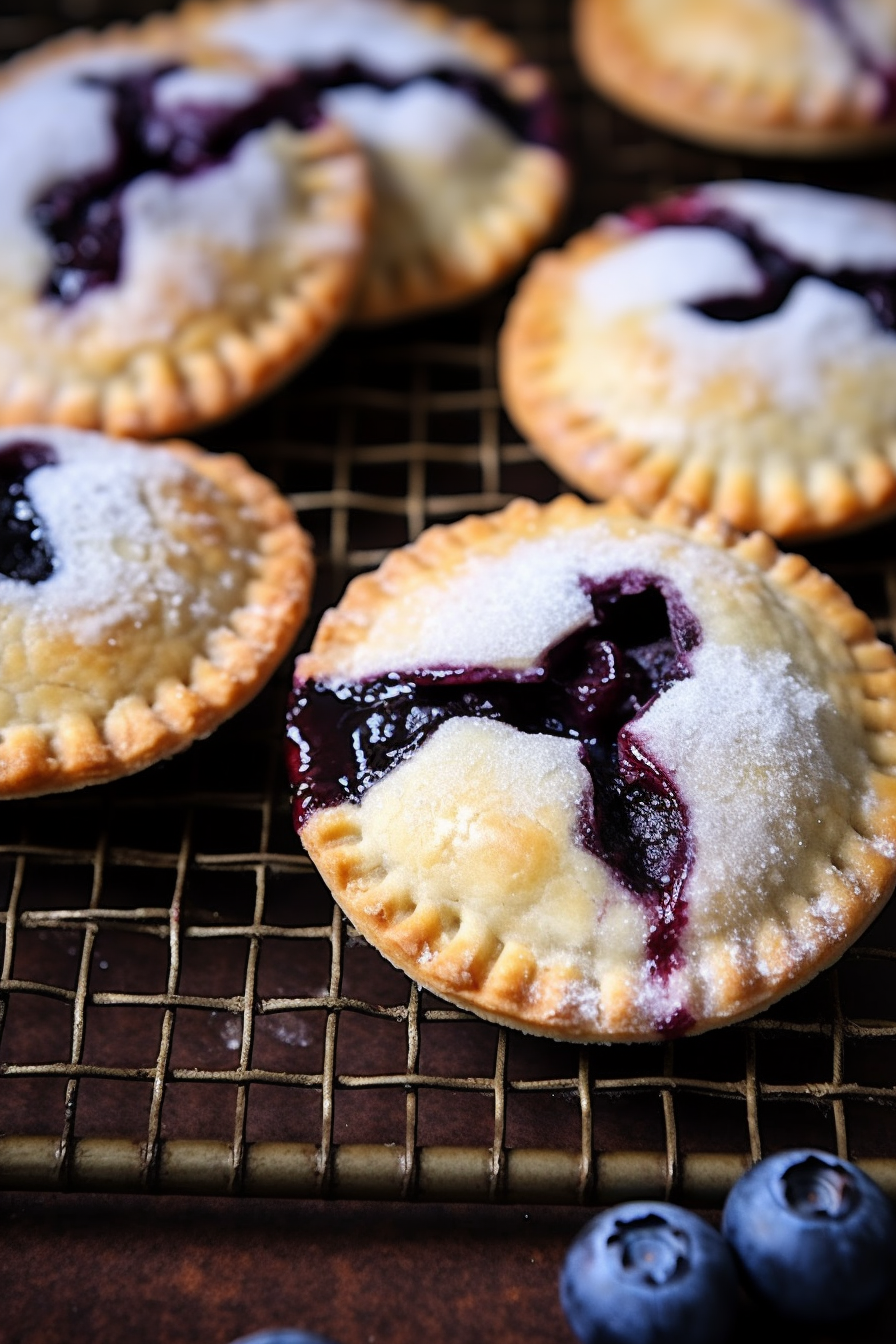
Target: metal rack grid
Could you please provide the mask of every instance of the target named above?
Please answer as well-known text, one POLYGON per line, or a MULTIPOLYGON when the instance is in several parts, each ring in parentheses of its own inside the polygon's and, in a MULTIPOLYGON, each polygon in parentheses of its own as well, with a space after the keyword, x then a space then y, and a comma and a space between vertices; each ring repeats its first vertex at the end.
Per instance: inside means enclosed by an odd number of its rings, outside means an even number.
MULTIPOLYGON (((833 971, 747 1025, 665 1045, 580 1048, 525 1037, 448 1008, 384 963, 344 921, 291 833, 280 744, 287 668, 265 694, 232 723, 182 757, 119 785, 4 807, 0 819, 0 893, 6 903, 0 1010, 0 1187, 570 1203, 665 1195, 715 1205, 744 1168, 770 1148, 809 1141, 859 1159, 896 1193, 896 911, 887 913, 833 971)), ((493 353, 508 290, 461 311, 381 333, 347 333, 311 368, 264 405, 202 439, 208 446, 240 450, 289 494, 316 540, 321 564, 317 611, 337 599, 347 579, 433 523, 499 507, 518 493, 550 499, 559 482, 522 444, 502 414, 493 353)), ((581 85, 567 51, 566 8, 550 0, 483 0, 475 5, 553 68, 566 103, 580 186, 569 225, 685 181, 758 169, 665 140, 605 108, 581 85)), ((896 561, 889 527, 813 550, 891 639, 896 630, 896 561)), ((126 7, 72 0, 0 15, 0 46, 26 45, 71 21, 117 18, 126 7)), ((826 167, 761 163, 759 173, 887 192, 888 162, 826 167)))

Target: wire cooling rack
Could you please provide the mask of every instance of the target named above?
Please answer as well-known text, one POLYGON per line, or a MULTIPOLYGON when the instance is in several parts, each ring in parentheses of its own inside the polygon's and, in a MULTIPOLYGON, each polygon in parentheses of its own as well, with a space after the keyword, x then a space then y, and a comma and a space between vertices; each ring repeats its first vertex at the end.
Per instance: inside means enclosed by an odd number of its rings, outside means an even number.
MULTIPOLYGON (((345 923, 291 832, 281 752, 287 668, 252 707, 186 755, 118 785, 1 808, 0 891, 5 905, 0 1004, 0 1187, 17 1188, 516 1201, 567 1203, 665 1195, 713 1206, 750 1162, 775 1147, 808 1142, 858 1159, 896 1193, 896 905, 833 970, 747 1025, 663 1045, 579 1049, 499 1029, 446 1006, 389 966, 345 923)), ((495 341, 509 290, 455 313, 384 332, 343 334, 317 363, 268 402, 202 441, 241 452, 289 494, 317 543, 321 566, 317 612, 337 599, 347 579, 433 523, 499 507, 518 494, 550 499, 560 484, 518 439, 502 413, 495 378, 495 341)), ((476 8, 519 37, 527 51, 553 68, 565 106, 579 185, 568 227, 686 181, 752 173, 888 194, 892 160, 832 166, 741 162, 665 140, 611 111, 583 87, 568 54, 567 9, 556 0, 480 0, 476 8)), ((896 629, 896 550, 890 527, 813 549, 812 559, 834 573, 891 639, 896 629)), ((72 24, 138 15, 148 7, 71 1, 0 7, 0 48, 9 52, 72 24)))

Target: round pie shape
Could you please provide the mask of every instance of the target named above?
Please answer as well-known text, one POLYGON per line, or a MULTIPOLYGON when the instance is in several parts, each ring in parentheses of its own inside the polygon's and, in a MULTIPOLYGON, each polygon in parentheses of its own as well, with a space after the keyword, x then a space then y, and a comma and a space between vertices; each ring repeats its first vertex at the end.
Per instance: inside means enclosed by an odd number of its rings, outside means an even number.
POLYGON ((254 696, 287 653, 308 610, 313 571, 310 545, 283 496, 236 455, 213 455, 180 441, 150 446, 68 428, 31 426, 0 432, 0 797, 13 798, 71 789, 129 774, 186 748, 195 738, 205 736, 254 696))
POLYGON ((879 150, 896 141, 896 4, 891 0, 575 0, 574 43, 579 63, 594 86, 628 111, 664 129, 718 147, 762 154, 819 156, 879 150))
POLYGON ((558 147, 556 116, 544 72, 525 61, 517 47, 481 20, 459 19, 434 5, 391 0, 240 0, 223 4, 201 0, 185 5, 178 18, 205 43, 220 44, 284 71, 301 69, 325 112, 346 124, 369 156, 375 197, 370 253, 353 314, 359 322, 395 320, 469 299, 513 271, 551 231, 567 194, 567 171, 558 147))
POLYGON ((202 54, 168 21, 91 36, 79 34, 36 49, 8 65, 0 79, 0 412, 2 424, 52 422, 144 438, 173 434, 226 416, 261 394, 304 362, 337 325, 350 302, 366 242, 369 194, 365 161, 345 130, 310 110, 289 84, 228 53, 202 54))
POLYGON ((601 498, 620 492, 645 511, 665 497, 720 514, 743 531, 758 527, 785 539, 821 536, 878 521, 896 506, 896 205, 802 186, 742 181, 710 184, 621 216, 608 216, 557 252, 538 257, 509 309, 501 340, 500 377, 510 416, 561 476, 592 497, 601 498))
POLYGON ((599 507, 563 496, 546 507, 519 500, 501 513, 432 529, 351 585, 339 606, 324 617, 309 653, 299 658, 287 730, 295 819, 303 843, 351 921, 385 956, 429 990, 497 1022, 572 1041, 650 1040, 730 1023, 758 1011, 829 965, 881 910, 896 874, 896 657, 837 585, 759 533, 743 539, 718 521, 644 520, 620 503, 599 507))

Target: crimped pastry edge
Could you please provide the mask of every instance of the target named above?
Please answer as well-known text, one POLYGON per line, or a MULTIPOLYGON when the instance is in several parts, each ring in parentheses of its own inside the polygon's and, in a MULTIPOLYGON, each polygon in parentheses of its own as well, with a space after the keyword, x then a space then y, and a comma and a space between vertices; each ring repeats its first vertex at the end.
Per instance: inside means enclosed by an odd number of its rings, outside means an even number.
POLYGON ((656 446, 623 438, 610 422, 552 389, 552 377, 562 358, 558 307, 564 286, 578 270, 627 240, 609 217, 570 239, 561 250, 543 252, 535 258, 508 308, 498 342, 499 380, 507 411, 516 426, 562 478, 591 498, 604 499, 620 493, 641 513, 648 513, 666 497, 696 512, 715 512, 744 532, 758 528, 778 538, 797 543, 835 536, 878 523, 896 513, 896 470, 890 458, 896 448, 896 426, 879 442, 869 442, 853 479, 836 463, 820 456, 810 466, 825 466, 830 476, 826 499, 814 498, 808 488, 808 468, 801 462, 799 472, 781 463, 774 490, 763 491, 760 472, 723 479, 702 459, 689 461, 686 448, 674 460, 656 446))
MULTIPOLYGON (((351 323, 364 326, 404 321, 431 311, 458 306, 490 290, 518 269, 535 248, 549 237, 564 210, 571 181, 566 159, 554 149, 519 143, 513 172, 507 180, 503 197, 491 204, 488 221, 472 217, 465 225, 463 257, 457 249, 453 257, 424 250, 408 253, 400 270, 390 273, 363 269, 350 315, 351 323)), ((460 17, 438 4, 399 2, 402 8, 412 13, 416 21, 458 39, 481 70, 495 78, 508 96, 522 102, 533 101, 549 87, 549 77, 542 67, 528 62, 515 42, 481 19, 460 17)), ((198 33, 228 10, 246 9, 248 0, 187 0, 175 14, 173 20, 198 33)))
MULTIPOLYGON (((296 173, 313 164, 321 199, 317 220, 351 226, 361 241, 354 252, 324 257, 270 296, 263 311, 247 327, 233 321, 223 324, 218 313, 213 336, 192 334, 181 350, 173 348, 192 326, 205 326, 209 314, 197 313, 173 341, 136 350, 117 372, 105 378, 66 373, 61 360, 57 378, 34 377, 29 384, 0 390, 0 428, 37 422, 105 432, 114 436, 144 439, 167 438, 223 420, 265 395, 309 360, 342 323, 352 304, 365 257, 372 201, 365 158, 346 129, 327 121, 317 128, 295 134, 296 173)), ((223 53, 193 43, 169 15, 159 14, 137 25, 117 23, 99 33, 77 29, 15 56, 0 72, 0 93, 41 68, 79 54, 122 45, 202 60, 221 60, 223 53)), ((233 61, 253 70, 251 63, 231 55, 233 61)))
POLYGON ((14 799, 68 791, 126 776, 186 749, 196 739, 206 736, 255 696, 288 653, 308 612, 315 571, 311 540, 297 522, 292 509, 274 485, 235 454, 210 454, 187 442, 173 441, 146 448, 151 452, 166 451, 240 503, 259 526, 258 569, 225 623, 210 631, 192 659, 188 682, 170 676, 158 682, 152 703, 138 694, 118 698, 98 725, 87 713, 62 715, 52 731, 36 724, 19 724, 0 732, 0 798, 14 799))
MULTIPOLYGON (((816 619, 841 635, 853 663, 843 675, 864 726, 864 745, 869 761, 867 792, 832 843, 829 865, 818 870, 815 896, 829 895, 840 907, 845 927, 843 935, 764 983, 756 976, 745 988, 721 955, 719 970, 729 989, 725 1011, 701 1020, 686 1034, 696 1034, 748 1018, 806 983, 837 960, 879 914, 896 881, 896 653, 876 637, 872 623, 837 584, 797 555, 781 553, 765 533, 739 534, 722 520, 667 501, 651 515, 655 522, 720 550, 729 549, 762 571, 775 588, 807 605, 816 619)), ((414 904, 413 895, 395 896, 381 869, 366 870, 357 850, 362 828, 359 808, 346 805, 314 813, 301 832, 301 840, 348 919, 391 963, 440 996, 491 1021, 555 1039, 575 1041, 642 1041, 662 1039, 661 1033, 635 1028, 618 1013, 613 1030, 588 1031, 566 1005, 567 976, 556 967, 542 968, 524 945, 473 945, 462 927, 441 947, 442 917, 435 905, 414 904)), ((363 640, 375 613, 428 571, 453 569, 471 553, 498 554, 522 540, 581 525, 605 515, 640 516, 622 499, 591 506, 572 496, 561 496, 545 506, 518 499, 497 515, 471 516, 447 527, 432 526, 414 545, 392 553, 375 574, 360 576, 351 583, 339 607, 327 613, 309 653, 297 660, 297 673, 306 678, 339 673, 342 656, 363 640)))
POLYGON ((717 148, 759 155, 818 158, 880 153, 896 143, 896 122, 883 123, 846 116, 815 125, 801 117, 797 105, 776 107, 774 118, 759 118, 754 98, 732 99, 720 106, 716 90, 680 72, 666 72, 654 65, 627 35, 618 0, 575 0, 572 17, 574 50, 581 69, 595 88, 629 113, 667 132, 717 148))

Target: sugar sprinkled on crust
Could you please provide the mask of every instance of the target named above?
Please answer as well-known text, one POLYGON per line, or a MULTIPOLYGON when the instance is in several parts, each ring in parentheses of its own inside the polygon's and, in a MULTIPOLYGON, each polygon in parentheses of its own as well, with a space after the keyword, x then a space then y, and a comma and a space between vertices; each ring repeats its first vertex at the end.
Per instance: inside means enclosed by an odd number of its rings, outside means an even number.
MULTIPOLYGON (((751 568, 730 555, 640 525, 636 550, 638 571, 671 582, 701 625, 703 640, 690 656, 691 676, 662 692, 629 730, 663 768, 669 768, 691 813, 697 860, 688 885, 695 923, 718 928, 742 918, 763 872, 770 901, 801 862, 799 834, 815 811, 823 821, 823 808, 842 816, 866 762, 853 744, 846 704, 832 699, 825 659, 793 612, 781 603, 751 568)), ((529 667, 553 644, 590 618, 592 607, 582 580, 599 582, 632 569, 632 537, 615 536, 600 524, 556 537, 520 543, 504 556, 475 559, 447 579, 438 594, 414 589, 410 598, 419 618, 413 622, 400 594, 387 604, 354 656, 340 657, 340 671, 347 675, 442 666, 529 667)))
POLYGON ((450 34, 434 30, 417 19, 410 8, 381 0, 268 0, 226 15, 210 27, 210 36, 218 43, 229 44, 259 59, 283 65, 329 66, 353 59, 361 61, 385 75, 397 78, 412 76, 434 66, 468 67, 472 64, 462 45, 450 34))
POLYGON ((144 174, 127 188, 122 199, 126 242, 125 285, 130 274, 139 274, 143 257, 151 255, 156 247, 175 247, 184 235, 195 234, 246 254, 270 241, 282 224, 287 200, 286 175, 271 148, 272 133, 264 130, 247 134, 227 163, 181 181, 162 174, 144 174))
MULTIPOLYGON (((692 306, 715 298, 748 295, 761 289, 762 278, 745 244, 718 229, 700 226, 691 228, 663 227, 625 240, 581 270, 575 283, 586 325, 599 329, 629 320, 638 321, 664 354, 663 393, 653 399, 675 407, 693 402, 712 379, 727 377, 756 385, 760 395, 787 412, 814 408, 834 371, 857 372, 896 360, 896 335, 880 328, 866 299, 813 275, 800 280, 777 311, 741 323, 710 319, 692 306)), ((701 188, 697 198, 730 211, 754 225, 762 237, 794 259, 832 273, 842 269, 896 266, 896 209, 887 203, 813 189, 756 182, 731 182, 701 188)))
MULTIPOLYGON (((210 594, 229 583, 224 572, 206 577, 195 571, 189 544, 178 536, 183 520, 182 487, 195 473, 165 452, 55 429, 45 437, 58 456, 58 464, 38 467, 27 478, 27 492, 45 527, 54 555, 54 571, 47 580, 35 586, 0 575, 0 609, 20 609, 31 622, 67 628, 73 637, 84 644, 97 643, 125 621, 138 627, 152 612, 163 633, 175 635, 188 625, 221 619, 210 594)), ((21 440, 42 442, 41 430, 12 430, 0 435, 0 449, 21 440)), ((235 550, 229 559, 234 574, 244 573, 250 557, 235 550)), ((210 506, 218 495, 214 486, 203 480, 198 498, 210 506)), ((203 529, 202 507, 189 515, 190 527, 203 529)))
POLYGON ((697 302, 719 294, 753 294, 761 290, 763 278, 745 246, 738 240, 717 229, 698 227, 684 229, 671 227, 656 229, 633 238, 589 266, 580 276, 578 290, 599 321, 611 321, 618 317, 655 308, 661 304, 697 302))
MULTIPOLYGON (((122 48, 59 59, 45 70, 21 79, 0 98, 0 175, 4 183, 0 199, 0 280, 19 290, 39 290, 52 264, 49 243, 33 221, 32 206, 53 184, 102 170, 112 162, 117 148, 111 119, 112 93, 85 80, 91 75, 110 78, 157 67, 163 59, 159 54, 122 48)), ((211 239, 230 245, 238 229, 244 251, 263 241, 258 232, 233 223, 234 214, 245 220, 248 211, 269 216, 282 205, 284 173, 273 159, 263 173, 258 165, 249 177, 238 153, 230 163, 192 179, 167 182, 165 201, 171 211, 160 210, 159 188, 155 186, 154 228, 165 227, 170 234, 182 225, 185 208, 196 212, 196 221, 211 239), (278 181, 272 189, 270 178, 276 169, 278 181), (222 209, 221 197, 227 195, 227 208, 222 209)), ((233 72, 186 70, 163 76, 156 91, 163 108, 217 101, 238 105, 252 100, 261 82, 233 72)), ((139 225, 139 212, 132 200, 145 178, 125 192, 125 240, 131 223, 139 225)), ((188 285, 191 267, 169 265, 188 285)), ((164 246, 177 250, 169 235, 164 246)))
MULTIPOLYGON (((752 571, 729 554, 708 552, 706 547, 628 519, 610 526, 603 522, 531 541, 521 541, 504 555, 473 557, 446 576, 428 575, 426 586, 399 592, 373 616, 361 642, 339 650, 338 665, 326 670, 335 676, 366 677, 389 671, 431 667, 476 666, 525 669, 537 664, 548 648, 592 618, 592 605, 583 582, 603 582, 632 568, 632 540, 637 537, 637 567, 647 574, 666 575, 713 639, 735 644, 746 637, 757 648, 777 647, 781 614, 752 571), (726 593, 737 595, 736 606, 718 599, 726 593), (742 612, 750 613, 746 633, 742 628, 742 612)), ((802 651, 810 662, 814 655, 809 647, 802 651)))
POLYGON ((650 891, 639 895, 613 867, 586 848, 581 826, 593 799, 577 743, 479 718, 452 718, 354 802, 317 811, 302 829, 305 844, 350 917, 391 960, 449 999, 501 1022, 568 1039, 647 1039, 739 1019, 803 982, 860 933, 893 883, 892 781, 883 774, 862 716, 881 689, 863 680, 854 645, 870 629, 835 586, 761 537, 737 540, 702 527, 698 535, 566 499, 543 511, 519 502, 500 516, 434 529, 372 576, 357 580, 297 667, 298 677, 341 679, 416 667, 524 666, 591 613, 586 587, 617 575, 657 581, 667 600, 674 634, 681 600, 699 625, 698 641, 685 656, 688 676, 665 687, 625 728, 628 761, 645 755, 674 784, 692 847, 681 894, 669 906, 650 891))
MULTIPOLYGON (((121 275, 116 285, 98 287, 70 308, 42 304, 31 318, 32 337, 77 341, 85 331, 109 346, 170 340, 183 321, 220 303, 233 257, 248 259, 270 244, 286 242, 299 259, 320 249, 338 251, 358 245, 356 238, 342 240, 338 226, 311 227, 306 237, 291 198, 290 164, 283 150, 281 129, 274 126, 247 134, 225 162, 181 179, 158 173, 141 173, 121 194, 123 233, 121 275)), ((5 184, 0 209, 0 278, 16 289, 40 290, 51 265, 51 246, 32 218, 32 202, 53 183, 105 168, 115 157, 111 93, 83 83, 84 76, 156 69, 163 58, 156 52, 128 53, 126 49, 112 61, 109 51, 57 62, 45 72, 24 80, 0 99, 0 166, 5 184), (2 134, 7 122, 16 133, 2 134)), ((183 69, 162 77, 154 93, 161 108, 220 102, 236 107, 256 97, 263 81, 237 71, 183 69)))
POLYGON ((700 189, 699 198, 727 209, 754 224, 763 238, 777 246, 790 257, 829 272, 850 268, 870 270, 896 267, 896 207, 892 203, 852 194, 834 192, 809 186, 744 180, 709 184, 700 189))
POLYGON ((232 71, 183 67, 170 72, 159 79, 154 89, 153 103, 157 109, 167 111, 186 106, 195 107, 210 105, 238 107, 248 104, 258 94, 259 80, 248 75, 232 71))
POLYGON ((472 163, 485 158, 490 152, 505 156, 513 144, 512 138, 499 121, 468 98, 462 91, 449 88, 432 80, 422 79, 394 92, 361 85, 327 91, 322 100, 327 113, 348 126, 361 143, 394 152, 420 155, 441 163, 461 163, 468 173, 472 163))
POLYGON ((247 135, 227 162, 191 178, 175 179, 162 174, 142 174, 122 194, 123 238, 121 277, 116 285, 96 288, 68 311, 41 311, 34 325, 46 322, 75 340, 80 331, 101 324, 108 338, 127 344, 169 340, 189 316, 211 308, 220 301, 226 274, 228 249, 249 257, 283 232, 288 200, 286 173, 275 149, 277 130, 264 130, 247 135))
POLYGON ((867 368, 873 361, 896 358, 896 336, 879 328, 865 298, 813 277, 800 279, 778 311, 743 323, 720 323, 693 309, 676 308, 658 314, 650 323, 650 330, 671 352, 670 404, 680 404, 696 397, 709 378, 725 375, 753 377, 780 407, 798 412, 817 403, 826 373, 833 368, 867 368))
POLYGON ((0 176, 4 185, 0 197, 0 283, 27 291, 41 286, 50 267, 49 245, 31 220, 31 206, 50 186, 63 179, 97 171, 111 161, 116 147, 110 117, 111 96, 107 91, 79 83, 69 63, 20 84, 0 97, 0 176))
MULTIPOLYGON (((435 67, 463 70, 473 65, 468 53, 451 34, 431 29, 414 15, 413 9, 378 0, 271 0, 265 4, 229 15, 209 26, 211 39, 269 63, 284 66, 335 66, 351 60, 393 79, 411 78, 435 67)), ((348 126, 361 143, 388 151, 415 154, 446 163, 474 153, 478 160, 494 146, 505 152, 513 139, 496 119, 461 92, 422 77, 407 86, 388 91, 362 84, 334 88, 323 93, 321 102, 328 115, 348 126)))
POLYGON ((804 861, 804 848, 833 816, 847 815, 850 798, 860 783, 866 763, 827 692, 798 671, 788 652, 765 650, 749 654, 737 646, 706 644, 693 657, 693 675, 665 690, 636 723, 634 736, 669 773, 689 808, 696 857, 687 887, 689 940, 720 934, 736 937, 751 932, 762 900, 774 906, 782 892, 789 891, 804 861))

